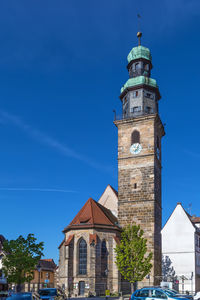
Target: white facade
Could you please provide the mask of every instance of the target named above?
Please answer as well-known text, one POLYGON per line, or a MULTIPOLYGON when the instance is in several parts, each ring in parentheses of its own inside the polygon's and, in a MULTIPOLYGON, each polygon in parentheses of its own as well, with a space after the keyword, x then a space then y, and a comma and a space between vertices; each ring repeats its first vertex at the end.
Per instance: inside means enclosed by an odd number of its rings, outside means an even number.
POLYGON ((180 203, 178 203, 175 209, 165 225, 162 230, 162 253, 164 259, 168 258, 171 263, 170 268, 173 268, 175 273, 174 276, 177 276, 179 283, 179 292, 183 292, 188 291, 193 293, 194 292, 200 290, 200 229, 192 221, 192 217, 185 211, 180 203))

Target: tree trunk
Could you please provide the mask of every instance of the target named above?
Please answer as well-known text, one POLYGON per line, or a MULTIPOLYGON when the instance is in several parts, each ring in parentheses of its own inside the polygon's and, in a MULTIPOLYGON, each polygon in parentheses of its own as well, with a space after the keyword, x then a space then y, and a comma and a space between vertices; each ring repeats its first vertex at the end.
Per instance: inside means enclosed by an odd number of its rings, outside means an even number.
POLYGON ((21 292, 21 283, 18 283, 16 287, 16 292, 21 292))
POLYGON ((131 295, 134 291, 134 284, 135 283, 131 282, 131 295))

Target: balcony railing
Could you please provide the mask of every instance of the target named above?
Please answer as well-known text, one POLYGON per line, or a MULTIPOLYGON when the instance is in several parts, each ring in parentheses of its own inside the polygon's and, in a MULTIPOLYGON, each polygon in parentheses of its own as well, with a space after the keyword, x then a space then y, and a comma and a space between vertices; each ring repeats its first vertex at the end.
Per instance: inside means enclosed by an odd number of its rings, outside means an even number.
POLYGON ((114 121, 121 120, 130 119, 137 118, 139 116, 143 116, 155 114, 152 112, 145 112, 141 111, 139 112, 133 112, 126 114, 116 115, 115 111, 114 114, 115 112, 114 117, 114 121))

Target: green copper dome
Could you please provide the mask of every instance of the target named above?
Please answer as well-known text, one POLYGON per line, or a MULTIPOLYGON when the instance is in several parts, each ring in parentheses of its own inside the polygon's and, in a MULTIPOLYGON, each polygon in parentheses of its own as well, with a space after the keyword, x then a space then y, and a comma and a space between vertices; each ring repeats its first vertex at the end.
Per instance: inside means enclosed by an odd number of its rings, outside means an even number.
POLYGON ((143 46, 136 46, 138 47, 134 47, 130 52, 127 57, 128 63, 129 63, 133 60, 140 58, 143 58, 149 60, 150 62, 152 58, 151 55, 150 50, 147 48, 143 46))
POLYGON ((128 79, 128 80, 121 89, 121 93, 123 93, 123 92, 126 88, 131 87, 138 85, 145 84, 153 87, 158 88, 157 84, 155 79, 150 78, 143 76, 139 76, 137 77, 128 79))

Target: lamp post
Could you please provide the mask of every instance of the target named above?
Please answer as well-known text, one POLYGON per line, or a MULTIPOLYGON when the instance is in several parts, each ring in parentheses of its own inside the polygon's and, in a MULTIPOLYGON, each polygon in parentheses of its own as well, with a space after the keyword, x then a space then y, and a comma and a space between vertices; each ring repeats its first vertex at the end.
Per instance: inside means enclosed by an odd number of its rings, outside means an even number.
POLYGON ((39 292, 40 284, 40 277, 41 267, 40 262, 39 262, 36 268, 37 268, 38 274, 38 290, 39 292))

